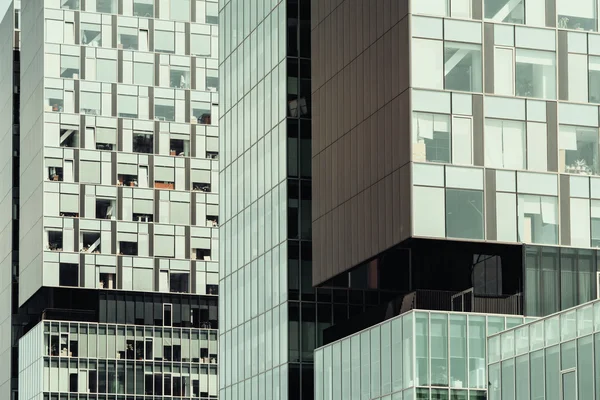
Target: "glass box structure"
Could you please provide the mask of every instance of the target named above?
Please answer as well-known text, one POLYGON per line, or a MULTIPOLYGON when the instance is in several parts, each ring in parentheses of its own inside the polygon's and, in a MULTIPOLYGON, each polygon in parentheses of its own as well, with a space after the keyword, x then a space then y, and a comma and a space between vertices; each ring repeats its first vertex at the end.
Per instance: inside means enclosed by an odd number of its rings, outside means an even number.
POLYGON ((594 301, 503 332, 491 335, 488 339, 488 358, 489 400, 564 400, 579 400, 599 398, 600 392, 600 301, 594 301))
POLYGON ((412 311, 315 350, 315 400, 375 399, 398 400, 481 400, 486 399, 486 340, 487 336, 522 324, 529 320, 525 317, 430 311, 412 311))

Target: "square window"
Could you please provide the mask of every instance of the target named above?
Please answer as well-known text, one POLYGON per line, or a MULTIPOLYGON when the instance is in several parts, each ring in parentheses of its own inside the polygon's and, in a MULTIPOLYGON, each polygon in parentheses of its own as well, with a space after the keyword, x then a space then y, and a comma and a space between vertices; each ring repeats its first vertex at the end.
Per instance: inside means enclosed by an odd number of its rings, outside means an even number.
POLYGON ((446 189, 446 229, 448 237, 471 239, 484 239, 484 223, 483 192, 479 191, 458 189, 446 189))

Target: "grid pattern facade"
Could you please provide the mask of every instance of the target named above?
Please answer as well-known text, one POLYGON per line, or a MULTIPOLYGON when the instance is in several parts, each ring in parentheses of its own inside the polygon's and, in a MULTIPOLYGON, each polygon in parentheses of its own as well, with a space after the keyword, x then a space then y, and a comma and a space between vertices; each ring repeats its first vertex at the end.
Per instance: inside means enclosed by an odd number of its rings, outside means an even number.
POLYGON ((137 327, 129 325, 110 325, 43 321, 21 339, 20 356, 23 360, 21 366, 20 399, 41 399, 39 392, 44 392, 43 399, 50 400, 67 398, 72 399, 109 399, 138 400, 170 397, 197 398, 203 399, 216 398, 218 390, 217 375, 217 330, 188 329, 173 327, 137 327))
POLYGON ((217 22, 216 3, 205 1, 136 1, 126 2, 106 1, 65 1, 28 3, 23 9, 23 43, 33 43, 22 48, 22 111, 27 117, 21 132, 21 200, 21 242, 32 250, 21 253, 20 266, 21 280, 20 305, 41 286, 63 286, 87 288, 214 294, 218 284, 216 260, 218 253, 218 127, 217 22))
POLYGON ((286 170, 287 157, 286 100, 287 92, 286 43, 286 2, 274 0, 259 1, 231 0, 220 2, 220 75, 223 81, 220 127, 221 171, 221 234, 224 243, 220 256, 220 353, 223 364, 220 373, 220 399, 288 399, 288 348, 287 203, 288 193, 286 170))
POLYGON ((541 244, 582 248, 598 247, 599 125, 600 89, 596 67, 600 54, 596 1, 492 0, 438 1, 429 2, 411 1, 409 10, 399 10, 395 2, 381 2, 352 30, 358 13, 350 0, 335 9, 327 1, 313 19, 315 70, 319 71, 313 90, 320 113, 315 119, 313 166, 319 169, 314 193, 320 205, 314 214, 316 242, 323 244, 315 247, 315 283, 319 283, 410 237, 541 244), (349 29, 349 35, 337 35, 329 27, 335 20, 340 32, 349 29))
POLYGON ((488 338, 488 373, 490 386, 488 394, 488 400, 504 400, 529 399, 533 400, 586 399, 597 398, 600 392, 600 302, 595 301, 547 317, 537 321, 493 335, 488 338))
POLYGON ((526 319, 522 317, 442 312, 412 311, 315 350, 315 400, 367 399, 406 400, 481 400, 486 399, 486 340, 487 336, 524 323, 526 319))
POLYGON ((27 300, 40 304, 40 296, 50 296, 55 307, 67 301, 64 290, 74 288, 82 303, 96 309, 80 311, 56 309, 43 311, 42 320, 57 315, 110 324, 41 322, 19 341, 19 397, 41 399, 135 399, 164 397, 217 398, 217 314, 219 238, 218 163, 219 78, 218 73, 218 2, 207 0, 57 0, 25 3, 22 10, 21 87, 21 114, 26 116, 20 130, 20 214, 19 305, 28 312, 27 300), (134 309, 134 297, 143 302, 144 295, 155 302, 134 309))

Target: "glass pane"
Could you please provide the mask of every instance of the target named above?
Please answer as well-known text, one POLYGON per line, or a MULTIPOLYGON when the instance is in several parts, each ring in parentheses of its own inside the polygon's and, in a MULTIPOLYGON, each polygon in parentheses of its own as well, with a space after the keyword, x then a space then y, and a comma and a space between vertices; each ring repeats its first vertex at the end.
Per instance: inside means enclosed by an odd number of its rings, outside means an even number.
POLYGON ((530 357, 531 385, 531 400, 544 400, 544 390, 545 392, 544 383, 545 379, 544 368, 545 365, 544 360, 544 350, 541 350, 531 353, 530 357))
POLYGON ((489 377, 488 375, 489 383, 488 392, 489 396, 489 400, 501 400, 500 393, 500 385, 501 381, 500 376, 500 364, 496 363, 489 366, 489 377))
POLYGON ((450 315, 450 385, 454 388, 459 388, 468 387, 467 384, 467 317, 459 315, 450 315))
POLYGON ((556 197, 529 195, 518 194, 518 229, 519 241, 529 243, 554 244, 558 244, 558 202, 556 197))
POLYGON ((450 42, 444 42, 444 58, 445 80, 445 88, 451 90, 455 90, 475 92, 481 92, 482 88, 482 70, 481 45, 473 44, 450 42))
POLYGON ((483 228, 483 191, 453 189, 446 189, 446 213, 447 237, 474 239, 484 239, 483 228))
POLYGON ((577 353, 577 371, 579 399, 590 399, 594 398, 594 393, 593 389, 594 385, 594 372, 592 367, 594 363, 594 356, 593 339, 592 335, 578 340, 577 353))
POLYGON ((444 56, 443 42, 439 41, 422 39, 412 39, 412 52, 411 56, 412 64, 412 83, 414 87, 428 88, 433 89, 444 89, 444 56))
POLYGON ((431 314, 431 386, 448 386, 448 314, 431 314))
POLYGON ((521 24, 525 23, 524 14, 524 0, 485 0, 485 18, 500 22, 505 22, 510 23, 521 24))
POLYGON ((571 369, 576 367, 576 341, 575 340, 569 342, 561 344, 561 370, 571 369))
POLYGON ((391 336, 392 340, 392 347, 391 351, 392 353, 391 360, 392 364, 391 368, 392 378, 392 391, 397 391, 403 389, 402 380, 402 370, 403 354, 402 350, 403 345, 402 332, 402 319, 399 318, 392 321, 391 325, 392 327, 392 332, 391 336))
POLYGON ((429 384, 429 376, 428 369, 429 359, 428 355, 429 339, 429 314, 425 313, 416 313, 415 320, 415 331, 416 339, 415 337, 416 375, 416 386, 425 386, 429 384))
POLYGON ((525 169, 526 152, 525 133, 525 123, 520 121, 515 121, 491 119, 485 119, 485 165, 491 167, 513 169, 525 169))
POLYGON ((576 1, 564 0, 557 0, 557 13, 558 17, 557 26, 558 28, 591 31, 597 31, 597 25, 596 0, 580 0, 576 1))
POLYGON ((502 362, 502 384, 501 388, 502 400, 515 400, 515 375, 514 360, 513 359, 502 362))
MULTIPOLYGON (((546 349, 545 366, 546 374, 545 372, 546 382, 546 400, 559 400, 560 366, 559 355, 560 357, 560 351, 559 346, 555 346, 546 349)), ((570 399, 572 397, 566 397, 570 399)))
POLYGON ((413 349, 413 314, 403 317, 402 322, 402 363, 403 379, 402 383, 404 388, 408 388, 414 386, 414 380, 413 349))
POLYGON ((486 363, 485 359, 486 337, 486 324, 485 317, 481 316, 468 316, 468 320, 469 372, 469 378, 468 387, 484 389, 487 387, 487 382, 485 376, 486 363))
POLYGON ((529 355, 524 355, 516 358, 516 362, 515 375, 516 379, 515 386, 515 399, 520 400, 528 400, 530 392, 529 381, 530 370, 529 369, 529 355))
POLYGON ((562 399, 577 399, 577 391, 576 372, 572 371, 567 373, 562 374, 562 399))
POLYGON ((578 126, 559 125, 559 163, 561 168, 561 172, 576 174, 593 175, 598 175, 600 171, 598 157, 598 129, 578 126))
POLYGON ((413 115, 413 161, 426 161, 433 162, 450 163, 450 115, 419 113, 415 112, 413 115))
POLYGON ((556 57, 554 52, 522 49, 517 48, 516 53, 516 95, 518 96, 551 99, 556 99, 556 57))

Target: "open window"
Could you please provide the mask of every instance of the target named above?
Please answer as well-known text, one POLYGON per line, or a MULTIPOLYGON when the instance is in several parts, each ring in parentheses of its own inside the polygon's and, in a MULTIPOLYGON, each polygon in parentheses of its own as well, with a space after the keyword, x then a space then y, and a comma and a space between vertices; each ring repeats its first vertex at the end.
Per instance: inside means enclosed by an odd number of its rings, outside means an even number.
POLYGON ((147 222, 145 223, 152 222, 153 222, 153 216, 152 214, 134 213, 133 214, 133 221, 142 222, 147 222))
POLYGON ((63 247, 63 232, 58 230, 47 230, 47 249, 55 251, 62 251, 63 247))
POLYGON ((78 287, 78 264, 64 263, 60 263, 59 268, 59 285, 61 286, 78 287))
POLYGON ((218 216, 214 215, 207 215, 207 226, 212 227, 218 227, 219 221, 218 216))
POLYGON ((63 168, 61 167, 48 167, 48 179, 51 181, 63 181, 63 168))
POLYGON ((210 183, 200 182, 193 182, 192 185, 192 187, 194 191, 211 192, 211 185, 210 183))
POLYGON ((172 326, 172 305, 170 304, 163 304, 163 322, 164 326, 172 326))
POLYGON ((119 248, 118 250, 118 254, 122 255, 126 255, 137 256, 138 254, 138 243, 136 242, 119 241, 118 244, 119 248))
POLYGON ((138 176, 136 175, 120 174, 118 176, 118 185, 120 186, 124 186, 137 187, 138 185, 138 176))
POLYGON ((110 128, 96 127, 96 137, 95 141, 97 150, 106 150, 111 151, 116 149, 116 129, 110 128))
POLYGON ((206 158, 216 160, 218 159, 218 152, 214 151, 207 151, 206 154, 206 158))
POLYGON ((101 253, 101 237, 100 232, 81 231, 80 236, 80 242, 82 245, 81 252, 92 253, 101 253))
POLYGON ((206 249, 196 248, 197 249, 192 249, 192 257, 198 260, 210 261, 211 259, 211 251, 210 249, 206 249))
POLYGON ((189 293, 189 273, 171 273, 169 281, 170 288, 170 292, 179 293, 189 293))
POLYGON ((210 295, 218 295, 218 285, 212 284, 207 284, 206 287, 206 293, 210 295))
POLYGON ((115 212, 115 208, 116 202, 114 199, 108 199, 96 198, 96 218, 101 219, 111 219, 111 220, 116 218, 115 212))
POLYGON ((159 180, 155 181, 155 188, 160 189, 174 190, 174 182, 162 181, 157 181, 159 180))
POLYGON ((66 127, 60 127, 60 138, 59 142, 61 147, 75 148, 79 147, 79 132, 78 130, 66 127))
POLYGON ((149 154, 153 153, 153 134, 144 132, 139 132, 133 131, 133 152, 142 153, 147 153, 149 154))
POLYGON ((170 138, 170 155, 173 156, 189 156, 189 139, 187 140, 170 138))
POLYGON ((199 124, 211 125, 211 107, 210 103, 206 102, 196 101, 192 101, 192 116, 197 120, 195 121, 199 124))
POLYGON ((99 275, 99 288, 102 289, 116 289, 116 274, 114 273, 106 273, 100 272, 99 275))

